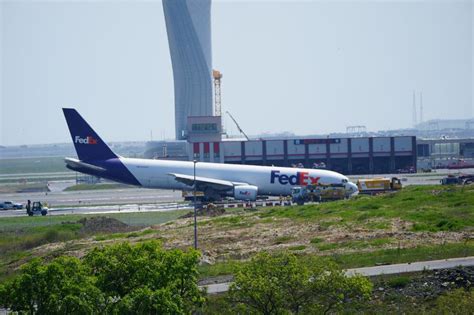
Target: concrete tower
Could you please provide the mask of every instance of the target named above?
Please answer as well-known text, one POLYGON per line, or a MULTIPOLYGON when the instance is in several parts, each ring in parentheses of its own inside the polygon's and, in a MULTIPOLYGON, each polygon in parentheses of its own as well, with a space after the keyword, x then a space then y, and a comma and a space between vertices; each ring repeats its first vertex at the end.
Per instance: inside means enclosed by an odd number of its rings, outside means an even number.
POLYGON ((212 65, 211 42, 211 23, 210 18, 211 0, 163 0, 163 5, 173 70, 175 95, 175 125, 176 139, 180 140, 185 138, 188 116, 213 116, 212 95, 212 65))

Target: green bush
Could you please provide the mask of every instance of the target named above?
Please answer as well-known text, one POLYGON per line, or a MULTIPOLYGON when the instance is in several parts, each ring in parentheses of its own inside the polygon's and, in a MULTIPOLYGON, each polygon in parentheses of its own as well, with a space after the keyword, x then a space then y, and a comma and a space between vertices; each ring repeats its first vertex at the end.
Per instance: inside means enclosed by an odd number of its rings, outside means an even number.
POLYGON ((35 259, 23 267, 21 275, 8 282, 0 292, 0 301, 2 306, 9 308, 14 312, 36 314, 88 314, 101 312, 105 306, 105 301, 104 296, 94 284, 95 280, 90 274, 91 270, 75 257, 59 257, 49 264, 45 264, 41 259, 35 259))
POLYGON ((158 242, 152 241, 136 245, 125 243, 94 249, 82 260, 72 257, 61 256, 48 263, 40 259, 34 259, 23 267, 20 275, 0 286, 0 307, 8 308, 15 312, 35 314, 184 314, 192 313, 205 300, 197 285, 197 268, 199 255, 197 251, 164 250, 158 242))
POLYGON ((397 288, 402 288, 406 286, 411 281, 409 277, 405 276, 397 276, 399 277, 395 277, 388 280, 387 283, 390 287, 397 288))
POLYGON ((267 253, 259 253, 249 263, 238 267, 234 275, 234 280, 228 293, 230 306, 236 313, 251 314, 257 313, 266 314, 318 314, 339 312, 348 307, 355 309, 369 299, 372 288, 371 282, 362 276, 347 277, 343 271, 336 265, 327 260, 320 258, 316 258, 309 264, 301 263, 294 254, 284 253, 273 256, 267 253))

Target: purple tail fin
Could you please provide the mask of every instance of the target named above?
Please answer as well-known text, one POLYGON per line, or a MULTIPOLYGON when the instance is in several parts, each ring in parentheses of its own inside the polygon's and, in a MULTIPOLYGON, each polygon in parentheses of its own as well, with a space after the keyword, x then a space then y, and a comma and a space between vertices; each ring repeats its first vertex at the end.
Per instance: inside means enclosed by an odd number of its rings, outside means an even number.
POLYGON ((69 129, 78 157, 82 161, 95 161, 106 160, 118 157, 103 141, 75 109, 67 108, 63 108, 63 110, 69 129))

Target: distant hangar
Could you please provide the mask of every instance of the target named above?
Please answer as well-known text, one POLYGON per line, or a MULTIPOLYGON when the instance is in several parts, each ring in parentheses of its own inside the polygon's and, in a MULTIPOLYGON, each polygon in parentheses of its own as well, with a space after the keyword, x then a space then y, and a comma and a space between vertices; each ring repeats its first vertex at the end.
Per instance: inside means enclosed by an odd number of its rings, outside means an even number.
POLYGON ((188 160, 195 160, 205 162, 215 162, 239 164, 287 166, 289 167, 300 164, 308 168, 324 164, 326 168, 346 174, 369 174, 392 173, 402 170, 411 170, 416 171, 417 153, 416 136, 396 136, 394 137, 317 138, 267 139, 249 140, 234 140, 189 142, 185 141, 166 142, 156 141, 148 142, 145 157, 152 158, 188 160))

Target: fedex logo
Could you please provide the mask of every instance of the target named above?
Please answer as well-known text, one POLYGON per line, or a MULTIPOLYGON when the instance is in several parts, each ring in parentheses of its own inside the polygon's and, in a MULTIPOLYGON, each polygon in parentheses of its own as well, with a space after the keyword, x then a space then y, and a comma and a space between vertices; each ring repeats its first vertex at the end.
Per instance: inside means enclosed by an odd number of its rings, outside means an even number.
POLYGON ((239 191, 240 196, 241 195, 248 196, 251 194, 249 191, 239 191))
POLYGON ((291 185, 299 185, 303 186, 310 185, 317 185, 319 180, 320 180, 320 177, 311 177, 308 172, 298 172, 294 175, 290 175, 290 176, 284 174, 280 174, 280 171, 271 171, 271 184, 274 184, 277 179, 279 183, 279 184, 284 185, 290 184, 291 185))
POLYGON ((90 136, 84 137, 86 138, 82 138, 79 136, 75 136, 75 140, 74 141, 75 143, 84 144, 97 144, 97 139, 94 138, 90 136))

